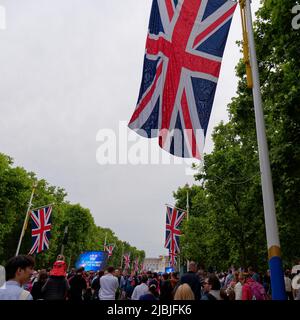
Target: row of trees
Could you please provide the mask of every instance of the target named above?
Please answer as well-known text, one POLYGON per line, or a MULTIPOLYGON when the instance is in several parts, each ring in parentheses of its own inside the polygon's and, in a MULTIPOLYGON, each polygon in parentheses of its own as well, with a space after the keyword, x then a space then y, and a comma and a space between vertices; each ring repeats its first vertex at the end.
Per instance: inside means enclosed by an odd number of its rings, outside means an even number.
MULTIPOLYGON (((207 266, 215 266, 219 269, 227 269, 230 265, 243 266, 253 265, 264 271, 268 268, 268 261, 259 164, 252 94, 251 90, 247 88, 244 64, 241 60, 236 69, 236 73, 239 78, 237 95, 228 106, 229 122, 219 124, 213 132, 214 149, 211 154, 205 155, 203 169, 197 171, 194 179, 200 183, 191 187, 185 186, 173 193, 178 207, 184 208, 186 204, 187 189, 190 195, 190 220, 184 224, 184 235, 181 239, 182 258, 195 259, 207 266)), ((255 26, 255 33, 261 85, 276 205, 276 210, 284 265, 289 268, 300 256, 300 221, 299 217, 300 199, 300 83, 300 62, 299 31, 293 30, 291 24, 293 16, 291 10, 295 4, 295 0, 265 0, 257 15, 255 26)))
MULTIPOLYGON (((134 247, 128 243, 117 238, 113 231, 108 228, 104 228, 96 225, 89 209, 84 208, 79 204, 72 204, 65 200, 67 195, 64 189, 50 185, 44 180, 38 180, 36 176, 33 172, 28 172, 22 168, 13 166, 13 160, 9 157, 0 153, 0 263, 4 263, 8 259, 15 254, 17 246, 34 181, 38 181, 38 185, 34 195, 33 206, 35 208, 48 204, 54 204, 52 214, 52 225, 50 245, 49 249, 35 256, 38 268, 45 267, 50 267, 60 251, 64 234, 65 227, 68 226, 68 240, 64 249, 64 253, 70 266, 74 266, 75 261, 81 252, 88 250, 103 250, 105 239, 107 244, 115 244, 115 248, 109 263, 118 268, 121 264, 121 260, 122 252, 130 254, 132 260, 138 257, 140 262, 145 258, 145 252, 134 247)), ((31 234, 31 228, 28 226, 21 248, 20 253, 28 253, 32 245, 31 234)))

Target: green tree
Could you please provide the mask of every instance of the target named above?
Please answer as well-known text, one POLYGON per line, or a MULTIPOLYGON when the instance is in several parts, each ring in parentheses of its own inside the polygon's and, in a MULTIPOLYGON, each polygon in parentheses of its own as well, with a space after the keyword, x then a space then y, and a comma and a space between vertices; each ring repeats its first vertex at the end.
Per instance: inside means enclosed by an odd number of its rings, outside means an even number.
MULTIPOLYGON (((120 241, 111 229, 97 226, 89 209, 84 208, 79 204, 74 205, 65 200, 66 194, 65 190, 58 187, 52 186, 44 179, 38 180, 35 174, 19 167, 13 167, 13 160, 4 154, 0 154, 0 262, 3 263, 15 254, 26 213, 29 199, 32 191, 33 183, 37 181, 37 186, 33 197, 32 208, 37 208, 48 204, 52 204, 52 225, 49 249, 40 253, 35 256, 37 268, 50 268, 61 250, 65 227, 68 226, 68 241, 63 251, 70 266, 74 265, 80 253, 89 250, 104 250, 105 235, 107 235, 107 243, 117 244, 109 263, 114 266, 119 268, 121 261, 121 252, 123 243, 125 243, 125 249, 135 258, 137 255, 143 259, 145 255, 144 251, 137 250, 128 243, 120 241)), ((20 253, 28 253, 32 245, 31 229, 29 223, 22 242, 20 253)))

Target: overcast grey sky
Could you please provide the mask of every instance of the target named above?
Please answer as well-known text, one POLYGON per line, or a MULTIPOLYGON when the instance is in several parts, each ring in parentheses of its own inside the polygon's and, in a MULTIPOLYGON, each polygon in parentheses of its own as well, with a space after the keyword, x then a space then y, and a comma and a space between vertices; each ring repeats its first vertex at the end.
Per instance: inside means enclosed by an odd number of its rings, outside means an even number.
MULTIPOLYGON (((111 129, 118 134, 119 121, 129 121, 136 104, 141 78, 146 36, 152 0, 0 0, 0 5, 5 8, 6 29, 0 31, 0 151, 13 157, 16 164, 34 172, 54 185, 64 187, 68 193, 68 200, 90 209, 97 225, 111 228, 121 240, 125 240, 139 249, 145 250, 148 257, 168 253, 164 248, 165 218, 165 203, 174 203, 172 192, 186 183, 193 183, 193 177, 187 174, 188 164, 110 165, 101 165, 97 162, 96 154, 101 142, 95 139, 99 130, 111 129)), ((235 94, 237 81, 233 70, 241 55, 235 41, 241 39, 239 8, 235 13, 225 52, 207 137, 205 152, 212 151, 211 134, 213 127, 222 120, 227 120, 226 106, 235 94)), ((163 154, 156 141, 151 141, 152 150, 157 154, 163 154)), ((144 144, 149 144, 148 139, 136 137, 144 144)), ((256 10, 259 0, 254 0, 253 5, 256 10)))

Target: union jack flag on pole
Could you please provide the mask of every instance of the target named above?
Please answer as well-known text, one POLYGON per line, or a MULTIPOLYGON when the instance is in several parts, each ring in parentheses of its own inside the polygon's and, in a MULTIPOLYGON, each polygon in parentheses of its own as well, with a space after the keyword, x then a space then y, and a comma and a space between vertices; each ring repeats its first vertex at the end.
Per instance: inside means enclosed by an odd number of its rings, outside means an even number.
POLYGON ((232 19, 237 3, 229 0, 153 0, 147 37, 142 80, 137 105, 128 126, 142 136, 149 138, 159 137, 159 144, 161 148, 176 156, 188 158, 201 158, 221 65, 224 50, 232 19))
POLYGON ((126 253, 128 254, 124 254, 124 257, 123 255, 125 262, 125 269, 129 269, 130 267, 130 253, 126 253))
POLYGON ((137 257, 134 262, 134 271, 137 272, 138 272, 139 268, 139 258, 137 257))
POLYGON ((140 270, 143 271, 144 271, 144 262, 141 262, 140 265, 140 270))
POLYGON ((113 248, 114 250, 114 245, 104 245, 104 250, 108 252, 108 258, 112 256, 113 248))
POLYGON ((183 220, 186 215, 185 211, 178 210, 178 209, 174 207, 174 208, 167 206, 166 221, 166 231, 165 244, 165 248, 169 248, 170 256, 172 253, 173 257, 175 254, 180 252, 179 243, 179 237, 181 236, 181 232, 180 227, 183 220))
POLYGON ((29 253, 30 255, 39 253, 49 248, 49 242, 51 234, 50 235, 51 225, 51 220, 52 206, 47 206, 32 211, 30 212, 32 227, 32 239, 33 245, 29 253))

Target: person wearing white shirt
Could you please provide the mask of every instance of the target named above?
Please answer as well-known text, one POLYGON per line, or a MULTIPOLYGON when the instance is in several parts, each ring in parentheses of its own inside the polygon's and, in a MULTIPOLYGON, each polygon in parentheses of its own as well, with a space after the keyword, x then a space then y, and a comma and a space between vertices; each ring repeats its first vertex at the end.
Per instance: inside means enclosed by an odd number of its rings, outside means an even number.
POLYGON ((114 271, 114 267, 108 267, 107 271, 108 273, 100 278, 100 282, 99 299, 102 300, 115 300, 115 296, 117 288, 119 287, 119 283, 117 277, 113 276, 114 271))
POLYGON ((234 288, 235 296, 235 300, 242 300, 242 287, 245 280, 245 278, 243 274, 244 273, 239 273, 238 279, 240 280, 236 283, 236 284, 234 288))
POLYGON ((0 289, 0 300, 31 300, 33 299, 29 291, 24 290, 23 287, 29 280, 33 274, 34 260, 31 256, 21 255, 12 258, 8 261, 5 267, 6 276, 6 280, 7 280, 4 284, 0 289))
POLYGON ((4 285, 5 281, 5 269, 1 264, 0 267, 0 287, 2 287, 4 285))
POLYGON ((132 292, 131 300, 139 300, 139 298, 143 295, 147 294, 149 290, 148 286, 147 285, 148 277, 145 275, 143 275, 141 279, 141 284, 136 286, 134 289, 133 294, 132 292))

